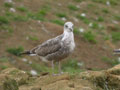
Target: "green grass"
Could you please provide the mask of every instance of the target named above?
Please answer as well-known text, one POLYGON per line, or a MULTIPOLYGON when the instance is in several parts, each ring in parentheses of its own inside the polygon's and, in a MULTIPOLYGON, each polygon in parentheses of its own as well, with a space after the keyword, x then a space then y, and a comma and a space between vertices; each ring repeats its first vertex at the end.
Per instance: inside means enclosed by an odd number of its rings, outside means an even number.
POLYGON ((24 16, 17 14, 13 16, 13 20, 16 21, 27 21, 28 19, 28 17, 26 16, 24 16))
POLYGON ((33 41, 38 41, 40 39, 38 37, 34 36, 29 36, 29 39, 33 41))
POLYGON ((67 17, 66 13, 58 13, 55 15, 61 18, 64 17, 67 17))
POLYGON ((9 8, 14 6, 12 5, 14 4, 7 2, 6 2, 5 1, 4 6, 9 8))
POLYGON ((101 16, 100 15, 97 19, 97 21, 102 22, 104 21, 104 18, 101 16))
MULTIPOLYGON (((91 0, 94 2, 105 4, 106 4, 106 3, 108 0, 91 0)), ((111 5, 117 5, 118 4, 118 0, 109 0, 109 1, 111 5)))
POLYGON ((63 63, 62 68, 62 69, 64 72, 68 72, 69 74, 73 74, 77 73, 82 72, 82 71, 78 65, 78 61, 73 59, 69 59, 71 60, 67 60, 67 61, 63 63))
POLYGON ((17 7, 17 11, 18 10, 22 12, 26 12, 27 10, 27 8, 23 6, 19 6, 21 7, 17 7))
POLYGON ((108 57, 104 56, 100 59, 103 61, 107 63, 112 65, 113 66, 119 64, 118 60, 116 59, 114 59, 114 60, 108 57))
POLYGON ((9 18, 9 17, 13 17, 14 15, 15 14, 9 11, 6 11, 5 14, 5 16, 9 18))
POLYGON ((48 12, 44 9, 43 9, 39 11, 38 14, 38 15, 45 16, 47 13, 48 12))
POLYGON ((120 32, 112 32, 112 40, 115 42, 120 41, 120 32))
POLYGON ((24 51, 24 48, 20 46, 16 48, 7 48, 6 52, 7 50, 7 52, 16 56, 17 56, 22 52, 24 51))
POLYGON ((9 33, 9 34, 13 33, 13 30, 10 26, 6 25, 2 25, 1 27, 0 25, 0 30, 3 30, 9 33))
POLYGON ((91 28, 94 29, 99 29, 100 27, 98 26, 100 25, 95 22, 93 22, 91 28))
POLYGON ((115 20, 120 21, 120 15, 116 15, 114 16, 115 20))
POLYGON ((87 17, 81 16, 79 13, 76 17, 81 20, 86 24, 89 24, 90 22, 90 21, 87 17))
POLYGON ((0 67, 2 70, 8 68, 8 66, 4 65, 0 65, 0 67))
POLYGON ((53 23, 63 26, 64 25, 64 21, 56 19, 57 20, 52 20, 53 23))
POLYGON ((76 2, 81 2, 85 0, 72 0, 76 2))
POLYGON ((45 17, 44 19, 45 15, 46 17, 47 11, 43 9, 34 14, 30 13, 29 14, 30 17, 32 17, 32 19, 38 20, 45 21, 45 17))
POLYGON ((91 3, 87 5, 87 8, 96 8, 98 6, 96 5, 91 3))
POLYGON ((110 36, 108 35, 104 35, 103 39, 106 40, 110 40, 110 36))
POLYGON ((81 32, 77 29, 79 28, 74 28, 74 32, 73 30, 74 34, 79 34, 81 32))
POLYGON ((49 12, 51 10, 51 6, 48 4, 46 4, 42 6, 42 10, 46 10, 44 11, 49 12))
POLYGON ((9 22, 8 18, 4 16, 0 16, 0 24, 8 24, 9 22))
POLYGON ((41 71, 42 72, 47 72, 52 73, 53 72, 51 68, 48 67, 43 64, 39 64, 39 63, 33 61, 32 64, 30 64, 31 67, 38 72, 39 75, 41 71))
POLYGON ((109 12, 110 11, 106 8, 103 8, 102 11, 103 13, 108 14, 109 12))
POLYGON ((0 60, 0 62, 8 62, 10 60, 6 57, 1 57, 0 60))
POLYGON ((105 4, 106 2, 106 0, 91 0, 94 2, 101 3, 105 4))
MULTIPOLYGON (((78 61, 72 59, 70 60, 65 61, 62 65, 62 71, 64 72, 68 72, 69 74, 73 74, 78 73, 82 71, 80 68, 80 66, 78 66, 78 61)), ((58 68, 58 63, 55 63, 55 68, 53 71, 51 67, 46 66, 46 65, 41 63, 41 64, 38 63, 33 61, 32 65, 31 63, 30 66, 39 73, 42 72, 47 72, 51 73, 56 72, 54 73, 59 73, 58 68)))
POLYGON ((96 36, 90 31, 83 33, 83 37, 86 38, 84 39, 92 43, 97 43, 96 38, 96 36))
POLYGON ((73 11, 76 11, 80 9, 76 7, 76 5, 71 4, 67 6, 69 7, 68 8, 73 11))

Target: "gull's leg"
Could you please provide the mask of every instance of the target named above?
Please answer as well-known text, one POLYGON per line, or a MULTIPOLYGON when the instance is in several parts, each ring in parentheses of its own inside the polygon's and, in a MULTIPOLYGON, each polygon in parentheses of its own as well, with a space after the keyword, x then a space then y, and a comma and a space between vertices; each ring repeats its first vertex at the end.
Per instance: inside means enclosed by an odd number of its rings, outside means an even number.
POLYGON ((52 72, 54 75, 54 60, 52 60, 52 72))
POLYGON ((58 62, 59 66, 58 64, 59 72, 59 74, 62 74, 63 73, 61 69, 61 64, 59 60, 58 62))

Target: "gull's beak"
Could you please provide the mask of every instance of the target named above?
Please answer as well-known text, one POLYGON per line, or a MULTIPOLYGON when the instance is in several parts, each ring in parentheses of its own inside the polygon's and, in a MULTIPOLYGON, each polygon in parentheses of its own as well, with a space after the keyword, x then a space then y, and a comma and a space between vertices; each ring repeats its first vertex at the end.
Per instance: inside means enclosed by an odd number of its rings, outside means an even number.
POLYGON ((69 29, 72 33, 73 29, 73 28, 69 28, 69 29))

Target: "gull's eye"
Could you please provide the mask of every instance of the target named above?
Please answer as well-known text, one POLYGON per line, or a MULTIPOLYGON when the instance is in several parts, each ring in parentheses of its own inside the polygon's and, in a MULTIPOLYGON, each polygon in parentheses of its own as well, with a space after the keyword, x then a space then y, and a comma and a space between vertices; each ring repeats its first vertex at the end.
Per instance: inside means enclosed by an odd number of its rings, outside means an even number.
POLYGON ((69 26, 65 25, 66 28, 69 28, 67 27, 69 26))

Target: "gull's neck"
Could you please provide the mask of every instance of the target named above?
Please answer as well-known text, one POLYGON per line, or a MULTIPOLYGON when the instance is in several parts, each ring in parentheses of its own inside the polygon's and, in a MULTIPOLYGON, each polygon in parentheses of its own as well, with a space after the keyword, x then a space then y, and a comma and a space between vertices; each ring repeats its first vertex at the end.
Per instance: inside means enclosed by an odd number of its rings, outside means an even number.
POLYGON ((63 35, 63 39, 62 40, 68 39, 72 41, 74 41, 74 36, 73 32, 69 32, 66 30, 64 30, 63 35))

